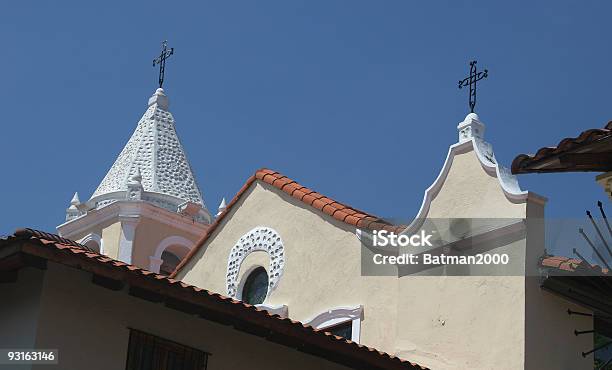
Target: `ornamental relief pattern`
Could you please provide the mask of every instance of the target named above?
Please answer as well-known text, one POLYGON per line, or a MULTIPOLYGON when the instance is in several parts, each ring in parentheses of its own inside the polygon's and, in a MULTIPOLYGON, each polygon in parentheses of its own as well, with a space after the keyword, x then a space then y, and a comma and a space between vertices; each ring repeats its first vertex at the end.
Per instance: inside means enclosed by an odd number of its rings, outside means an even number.
POLYGON ((159 108, 155 105, 151 105, 140 120, 132 136, 99 186, 93 194, 92 198, 106 194, 126 190, 128 181, 137 171, 141 171, 143 191, 154 192, 171 195, 184 200, 199 204, 204 205, 203 199, 181 143, 176 132, 174 119, 171 113, 159 108))
POLYGON ((258 251, 264 251, 268 253, 270 260, 268 269, 269 279, 269 290, 274 289, 277 285, 280 278, 283 272, 285 262, 284 251, 284 246, 280 235, 273 229, 266 227, 256 227, 241 237, 231 250, 228 260, 226 279, 226 289, 229 296, 235 298, 237 294, 238 284, 238 276, 242 262, 251 252, 258 251))

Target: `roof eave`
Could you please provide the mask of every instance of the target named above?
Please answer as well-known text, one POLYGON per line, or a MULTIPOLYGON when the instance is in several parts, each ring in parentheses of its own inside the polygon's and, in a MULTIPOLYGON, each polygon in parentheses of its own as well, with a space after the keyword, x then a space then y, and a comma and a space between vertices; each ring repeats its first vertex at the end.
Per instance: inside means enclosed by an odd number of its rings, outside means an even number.
POLYGON ((612 170, 612 121, 602 130, 597 129, 584 131, 579 137, 562 139, 556 147, 548 147, 540 148, 535 155, 521 154, 515 157, 512 163, 511 170, 513 174, 542 173, 569 172, 607 172, 612 170))
POLYGON ((92 282, 110 289, 119 290, 126 286, 131 288, 123 290, 138 298, 160 300, 168 307, 192 314, 197 313, 201 318, 233 326, 238 330, 262 337, 270 341, 347 366, 356 368, 387 369, 392 370, 427 369, 421 366, 331 334, 327 332, 317 330, 293 320, 281 318, 277 315, 271 315, 264 310, 152 272, 101 255, 83 248, 78 243, 49 234, 51 240, 40 239, 34 230, 25 229, 6 240, 0 240, 0 278, 10 278, 9 274, 16 278, 15 272, 22 267, 29 266, 46 269, 46 260, 92 273, 92 282))

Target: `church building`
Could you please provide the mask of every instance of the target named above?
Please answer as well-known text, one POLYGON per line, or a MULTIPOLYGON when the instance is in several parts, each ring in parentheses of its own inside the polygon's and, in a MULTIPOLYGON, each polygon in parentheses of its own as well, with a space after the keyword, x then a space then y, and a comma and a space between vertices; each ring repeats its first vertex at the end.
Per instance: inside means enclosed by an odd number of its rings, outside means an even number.
POLYGON ((90 198, 82 202, 76 193, 55 235, 25 228, 0 241, 0 326, 0 348, 58 349, 58 365, 27 365, 23 368, 102 369, 425 369, 592 370, 593 329, 608 326, 588 300, 574 300, 542 285, 543 277, 556 276, 562 280, 580 273, 608 282, 608 271, 597 266, 575 264, 546 254, 543 227, 546 197, 521 189, 517 178, 496 160, 492 145, 485 140, 485 123, 473 112, 457 124, 457 140, 440 156, 441 172, 425 192, 420 210, 404 209, 399 203, 397 213, 415 220, 406 226, 376 216, 318 192, 277 171, 264 168, 245 175, 246 182, 230 202, 212 213, 207 206, 177 133, 167 94, 160 86, 149 99, 147 109, 117 159, 90 198), (458 257, 478 252, 510 256, 515 270, 496 273, 488 266, 456 267, 436 264, 415 269, 398 265, 385 266, 384 273, 366 273, 366 262, 379 252, 365 241, 379 230, 413 236, 424 230, 424 220, 448 220, 451 240, 433 252, 458 257), (459 220, 495 220, 495 227, 461 229, 459 220))

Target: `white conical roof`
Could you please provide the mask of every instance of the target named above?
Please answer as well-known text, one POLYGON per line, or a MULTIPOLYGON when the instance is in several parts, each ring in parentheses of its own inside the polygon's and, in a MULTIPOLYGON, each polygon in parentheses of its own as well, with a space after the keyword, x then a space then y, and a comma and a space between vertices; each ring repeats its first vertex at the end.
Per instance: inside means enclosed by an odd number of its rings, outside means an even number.
POLYGON ((205 208, 202 195, 197 184, 186 155, 175 130, 175 124, 173 116, 168 110, 168 99, 160 87, 149 100, 149 107, 140 120, 133 134, 111 168, 102 181, 92 196, 92 200, 99 199, 109 200, 116 199, 112 193, 125 192, 133 178, 141 177, 140 181, 145 192, 156 193, 174 199, 196 203, 205 208))

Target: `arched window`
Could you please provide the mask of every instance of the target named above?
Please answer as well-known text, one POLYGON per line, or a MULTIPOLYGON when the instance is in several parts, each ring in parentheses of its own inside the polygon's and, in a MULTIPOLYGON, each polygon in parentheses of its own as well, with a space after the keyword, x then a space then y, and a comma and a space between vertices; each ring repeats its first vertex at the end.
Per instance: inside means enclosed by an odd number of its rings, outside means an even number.
POLYGON ((100 246, 98 242, 92 239, 85 243, 85 247, 86 246, 93 251, 98 252, 100 251, 100 246))
POLYGON ((258 267, 250 273, 246 280, 243 288, 241 297, 243 302, 254 305, 263 303, 267 295, 268 291, 268 275, 264 267, 258 267))
POLYGON ((80 243, 84 245, 93 251, 100 253, 103 253, 102 248, 102 240, 100 236, 96 234, 91 233, 86 236, 82 239, 81 239, 80 243))
POLYGON ((321 313, 312 319, 305 321, 306 324, 311 326, 351 340, 356 343, 360 343, 360 335, 361 321, 363 318, 363 306, 359 305, 354 307, 339 307, 331 309, 321 313))
POLYGON ((166 275, 170 275, 174 271, 178 265, 180 263, 181 259, 171 252, 166 250, 162 253, 161 258, 163 262, 162 263, 159 270, 160 274, 166 275))
POLYGON ((156 248, 155 253, 151 256, 149 256, 150 264, 149 270, 161 274, 168 275, 173 272, 180 262, 190 251, 194 245, 192 241, 180 236, 170 236, 161 241, 159 245, 156 248))

